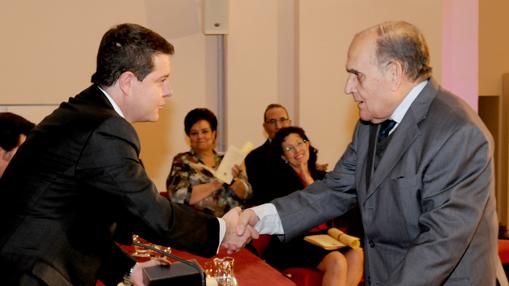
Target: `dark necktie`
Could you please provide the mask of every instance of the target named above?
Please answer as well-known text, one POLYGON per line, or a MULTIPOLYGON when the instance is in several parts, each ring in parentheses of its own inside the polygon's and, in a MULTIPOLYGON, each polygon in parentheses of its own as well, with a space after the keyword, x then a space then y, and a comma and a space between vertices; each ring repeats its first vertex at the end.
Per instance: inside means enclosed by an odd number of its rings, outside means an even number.
POLYGON ((378 135, 378 142, 379 142, 388 137, 390 132, 394 127, 396 124, 396 122, 395 121, 391 119, 388 119, 381 123, 381 124, 378 135))

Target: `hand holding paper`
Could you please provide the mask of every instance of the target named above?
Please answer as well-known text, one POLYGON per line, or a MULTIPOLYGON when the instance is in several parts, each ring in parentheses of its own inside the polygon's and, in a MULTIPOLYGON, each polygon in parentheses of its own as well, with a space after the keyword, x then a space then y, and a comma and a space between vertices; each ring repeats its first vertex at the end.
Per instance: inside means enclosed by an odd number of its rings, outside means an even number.
POLYGON ((244 159, 253 147, 253 143, 248 142, 243 146, 241 150, 231 144, 225 154, 221 163, 214 175, 220 180, 228 184, 229 184, 233 181, 232 168, 236 165, 240 165, 244 159))
POLYGON ((205 169, 213 175, 218 179, 224 183, 229 184, 231 183, 233 179, 232 170, 236 164, 237 165, 240 166, 247 155, 251 150, 253 148, 253 144, 250 142, 246 142, 242 149, 238 149, 236 146, 230 145, 221 162, 217 170, 215 170, 203 164, 192 164, 193 167, 198 168, 205 169))

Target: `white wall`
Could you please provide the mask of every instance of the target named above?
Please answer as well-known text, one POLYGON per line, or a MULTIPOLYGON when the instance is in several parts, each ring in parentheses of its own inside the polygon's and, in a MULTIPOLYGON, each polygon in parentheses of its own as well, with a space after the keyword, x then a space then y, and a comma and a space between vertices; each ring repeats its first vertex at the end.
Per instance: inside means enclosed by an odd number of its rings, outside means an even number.
POLYGON ((262 127, 263 112, 268 103, 279 102, 278 97, 279 90, 278 73, 279 68, 278 61, 278 1, 268 0, 258 0, 256 1, 230 1, 230 29, 227 39, 227 54, 226 58, 227 80, 227 104, 228 108, 227 117, 228 143, 241 146, 247 139, 256 145, 260 144, 265 140, 262 127))
POLYGON ((301 44, 300 109, 302 117, 302 125, 311 132, 312 137, 320 151, 320 156, 324 161, 334 165, 350 141, 354 126, 358 117, 357 109, 353 102, 352 97, 344 94, 344 86, 347 75, 345 71, 347 49, 351 40, 356 33, 366 28, 384 21, 393 20, 406 20, 416 25, 426 35, 432 57, 432 63, 436 74, 440 74, 441 18, 441 0, 415 1, 402 0, 380 1, 373 0, 367 1, 345 1, 328 0, 315 2, 307 1, 300 1, 301 25, 301 44))
MULTIPOLYGON (((348 46, 355 32, 384 20, 402 19, 415 23, 427 37, 437 77, 440 78, 441 36, 441 1, 375 0, 277 0, 229 0, 230 30, 226 38, 226 142, 240 146, 247 140, 257 145, 263 142, 262 113, 268 103, 279 102, 288 107, 295 124, 302 125, 320 152, 319 161, 334 164, 348 143, 357 117, 356 109, 351 99, 343 93, 345 74, 344 63, 348 46)), ((87 87, 95 66, 95 56, 100 37, 113 24, 124 22, 137 22, 157 31, 175 45, 176 53, 173 59, 172 82, 175 96, 169 100, 159 122, 136 124, 142 143, 142 156, 149 174, 162 191, 173 155, 188 149, 183 129, 183 118, 190 109, 203 105, 217 111, 217 36, 204 36, 201 30, 201 0, 92 0, 81 3, 62 0, 38 1, 5 1, 0 12, 0 31, 3 36, 0 77, 0 109, 13 108, 26 104, 57 104, 87 87)), ((41 115, 47 112, 42 106, 41 115)))
POLYGON ((74 95, 89 84, 91 75, 95 68, 95 57, 102 34, 110 27, 120 21, 127 21, 145 24, 145 4, 141 1, 103 1, 99 0, 83 1, 71 1, 53 0, 47 1, 28 0, 24 1, 3 1, 0 11, 0 34, 2 38, 2 47, 0 55, 2 66, 0 81, 1 90, 0 97, 0 104, 55 104, 69 97, 74 95))
POLYGON ((95 58, 100 40, 105 31, 113 25, 125 22, 132 22, 144 25, 157 31, 175 45, 176 53, 172 60, 172 80, 175 97, 169 99, 158 123, 135 124, 142 142, 142 156, 149 174, 161 190, 170 168, 172 157, 177 153, 188 149, 183 130, 183 118, 190 109, 199 106, 207 106, 215 111, 216 105, 216 38, 203 35, 201 23, 201 1, 181 0, 120 0, 73 2, 62 0, 39 1, 35 0, 3 2, 0 11, 0 33, 2 37, 2 52, 0 58, 2 65, 0 72, 0 111, 10 111, 18 113, 37 123, 58 104, 89 86, 91 76, 95 69, 95 58))

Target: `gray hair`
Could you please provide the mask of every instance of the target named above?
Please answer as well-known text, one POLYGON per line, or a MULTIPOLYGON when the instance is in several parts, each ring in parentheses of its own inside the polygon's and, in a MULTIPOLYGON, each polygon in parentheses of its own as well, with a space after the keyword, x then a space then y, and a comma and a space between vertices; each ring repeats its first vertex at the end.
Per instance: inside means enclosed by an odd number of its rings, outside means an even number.
POLYGON ((400 62, 403 68, 403 72, 409 79, 414 81, 429 78, 432 73, 432 68, 430 64, 429 50, 425 39, 421 32, 412 24, 402 21, 383 22, 373 28, 378 37, 376 43, 377 44, 376 57, 379 65, 387 62, 393 60, 400 62))

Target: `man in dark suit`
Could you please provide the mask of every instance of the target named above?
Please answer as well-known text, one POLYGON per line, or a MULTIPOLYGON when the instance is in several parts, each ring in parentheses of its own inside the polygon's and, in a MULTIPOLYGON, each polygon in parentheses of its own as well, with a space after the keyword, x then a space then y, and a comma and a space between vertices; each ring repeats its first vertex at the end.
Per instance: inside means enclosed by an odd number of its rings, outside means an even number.
POLYGON ((342 214, 356 204, 360 208, 365 235, 365 282, 369 285, 495 285, 497 256, 497 217, 495 207, 493 168, 493 141, 487 129, 478 116, 463 100, 441 88, 431 77, 428 49, 423 36, 413 25, 405 22, 386 22, 368 29, 356 35, 349 48, 346 69, 349 74, 344 90, 358 103, 360 118, 353 135, 352 141, 332 172, 302 191, 243 212, 238 230, 241 234, 245 224, 256 224, 261 233, 279 234, 285 239, 290 239, 310 227, 342 214))
POLYGON ((246 169, 248 180, 253 189, 253 195, 247 204, 252 205, 256 205, 267 202, 279 196, 273 193, 270 181, 270 170, 273 164, 280 164, 282 160, 273 160, 278 158, 272 158, 271 153, 271 141, 279 129, 290 126, 291 124, 288 113, 285 107, 279 104, 269 104, 264 111, 263 122, 263 126, 268 138, 262 145, 253 150, 246 156, 245 161, 246 169))
POLYGON ((125 274, 131 274, 126 278, 137 285, 142 285, 142 265, 135 262, 117 246, 114 239, 135 233, 152 242, 185 250, 204 256, 215 255, 220 242, 229 243, 232 231, 224 233, 233 222, 226 214, 223 220, 202 214, 180 205, 176 205, 159 195, 154 185, 145 172, 139 159, 140 143, 131 122, 158 121, 159 113, 171 91, 169 84, 170 58, 174 51, 172 45, 155 32, 135 24, 121 24, 107 31, 101 41, 97 58, 97 69, 92 78, 93 85, 62 104, 35 128, 9 165, 2 179, 2 200, 0 208, 0 263, 2 285, 94 285, 98 279, 109 285, 117 285, 125 274))

